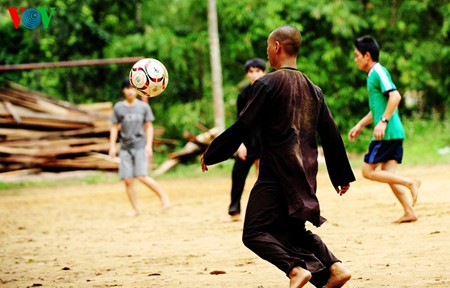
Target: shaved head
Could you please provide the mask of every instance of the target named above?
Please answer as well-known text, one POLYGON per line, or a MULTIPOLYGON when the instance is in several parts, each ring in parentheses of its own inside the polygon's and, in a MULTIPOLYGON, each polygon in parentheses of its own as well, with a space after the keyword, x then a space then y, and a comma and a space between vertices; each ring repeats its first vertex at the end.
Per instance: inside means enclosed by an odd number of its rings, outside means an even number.
POLYGON ((287 25, 276 28, 269 36, 269 38, 274 41, 278 41, 284 49, 285 53, 292 56, 296 56, 298 54, 301 44, 301 35, 299 31, 296 27, 287 25))

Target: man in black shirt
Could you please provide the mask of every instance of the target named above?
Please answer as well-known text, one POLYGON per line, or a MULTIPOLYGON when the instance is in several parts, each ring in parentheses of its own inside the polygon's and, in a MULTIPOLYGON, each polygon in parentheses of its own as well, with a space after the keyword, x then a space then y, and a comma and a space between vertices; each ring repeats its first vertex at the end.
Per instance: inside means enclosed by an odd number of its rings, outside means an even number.
MULTIPOLYGON (((257 127, 249 132, 238 149, 236 154, 232 172, 231 202, 228 211, 232 221, 240 221, 241 206, 240 203, 247 176, 253 164, 255 164, 255 168, 257 175, 259 170, 259 160, 261 151, 261 147, 259 137, 259 128, 257 127)), ((263 59, 258 58, 254 58, 247 61, 244 66, 245 71, 249 84, 239 92, 237 100, 237 117, 242 112, 250 99, 252 86, 255 81, 266 74, 266 65, 263 59)))
POLYGON ((316 179, 318 168, 317 133, 320 137, 330 179, 337 193, 342 196, 350 187, 349 183, 355 180, 340 133, 326 104, 321 89, 313 84, 303 73, 297 70, 297 58, 301 41, 301 34, 294 26, 280 26, 269 35, 267 43, 267 53, 270 64, 276 71, 259 78, 253 85, 251 98, 237 121, 213 141, 202 157, 202 171, 208 171, 207 166, 226 160, 234 153, 248 132, 256 126, 260 126, 262 147, 259 176, 251 192, 246 211, 243 235, 243 243, 259 256, 275 265, 290 278, 290 288, 300 288, 310 282, 317 287, 342 287, 351 277, 350 271, 331 252, 319 236, 306 229, 306 220, 318 227, 326 220, 321 215, 316 192, 317 186, 316 179))

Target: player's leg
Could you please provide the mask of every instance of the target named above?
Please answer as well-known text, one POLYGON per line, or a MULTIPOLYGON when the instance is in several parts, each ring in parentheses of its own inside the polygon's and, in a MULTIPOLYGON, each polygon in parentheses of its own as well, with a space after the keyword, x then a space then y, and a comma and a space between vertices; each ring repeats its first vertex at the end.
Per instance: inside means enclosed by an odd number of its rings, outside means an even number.
POLYGON ((119 155, 120 158, 119 173, 120 178, 124 180, 126 190, 128 198, 132 206, 133 210, 129 214, 129 216, 136 216, 139 214, 139 210, 137 197, 134 185, 133 166, 134 166, 133 161, 133 156, 131 152, 125 149, 121 149, 119 155))
POLYGON ((328 282, 321 288, 335 288, 342 287, 345 283, 349 281, 351 277, 351 274, 349 270, 340 262, 336 262, 329 268, 330 274, 330 278, 329 276, 328 282))
POLYGON ((317 258, 324 267, 324 269, 313 273, 310 282, 317 287, 340 287, 346 282, 351 278, 351 273, 341 262, 328 248, 326 244, 322 241, 321 237, 306 229, 303 223, 293 218, 290 218, 291 223, 291 227, 296 227, 296 229, 292 229, 290 237, 294 247, 296 247, 292 249, 296 250, 296 248, 309 251, 317 258))
POLYGON ((239 216, 241 212, 241 207, 240 203, 246 180, 250 169, 253 163, 252 159, 243 160, 236 157, 233 167, 232 174, 231 200, 228 212, 231 216, 233 221, 239 221, 239 216))
POLYGON ((300 267, 294 267, 289 273, 290 282, 289 287, 290 288, 298 288, 302 287, 307 284, 310 280, 312 276, 310 272, 300 267))
POLYGON ((288 240, 287 234, 288 228, 283 220, 287 214, 287 205, 280 188, 278 184, 268 181, 261 182, 257 181, 250 194, 245 217, 243 235, 242 239, 245 246, 251 250, 263 259, 273 264, 285 273, 289 278, 289 274, 293 268, 298 267, 305 269, 306 265, 303 260, 299 255, 294 256, 290 255, 291 251, 285 244, 288 240))
MULTIPOLYGON (((362 173, 365 178, 375 181, 392 185, 396 185, 396 186, 400 185, 404 186, 409 189, 411 194, 413 198, 413 204, 417 199, 418 192, 421 183, 420 180, 414 179, 409 178, 384 169, 378 171, 376 169, 380 164, 372 164, 364 163, 362 167, 362 173)), ((388 162, 394 161, 396 164, 396 160, 389 160, 388 162)))
POLYGON ((145 185, 153 191, 159 198, 163 209, 166 209, 170 207, 170 202, 168 194, 165 192, 163 190, 153 178, 146 176, 138 176, 139 181, 145 185))
POLYGON ((165 209, 169 208, 170 206, 169 196, 163 190, 154 179, 148 176, 148 159, 145 153, 145 149, 136 149, 132 152, 134 152, 135 166, 134 165, 135 174, 139 181, 149 188, 159 197, 161 204, 162 208, 165 209))
MULTIPOLYGON (((408 189, 404 186, 396 184, 389 184, 394 194, 401 204, 404 211, 404 215, 394 222, 396 223, 413 222, 417 220, 417 217, 412 207, 412 201, 410 201, 409 196, 408 189)), ((395 174, 396 169, 397 165, 397 160, 391 160, 383 163, 381 169, 388 172, 395 174)))
POLYGON ((139 208, 138 203, 137 194, 135 190, 134 181, 133 177, 128 177, 130 178, 125 178, 124 180, 128 197, 133 209, 134 210, 129 213, 129 216, 138 216, 139 214, 139 208))
POLYGON ((362 170, 363 176, 368 179, 392 185, 402 185, 409 189, 413 199, 412 206, 417 202, 418 193, 421 183, 421 181, 417 179, 412 179, 395 173, 396 164, 401 163, 403 155, 403 145, 402 140, 387 140, 385 141, 372 141, 369 147, 369 152, 365 155, 362 170), (387 163, 394 160, 395 165, 392 173, 389 169, 381 169, 381 171, 377 171, 376 168, 382 163, 387 163))
POLYGON ((303 227, 290 227, 286 220, 288 218, 287 205, 279 186, 269 181, 257 182, 251 192, 246 211, 243 235, 243 241, 246 247, 263 259, 271 263, 284 272, 290 280, 290 288, 297 288, 302 287, 311 280, 312 273, 326 268, 320 262, 311 252, 303 249, 296 249, 295 244, 289 242, 290 230, 303 227))

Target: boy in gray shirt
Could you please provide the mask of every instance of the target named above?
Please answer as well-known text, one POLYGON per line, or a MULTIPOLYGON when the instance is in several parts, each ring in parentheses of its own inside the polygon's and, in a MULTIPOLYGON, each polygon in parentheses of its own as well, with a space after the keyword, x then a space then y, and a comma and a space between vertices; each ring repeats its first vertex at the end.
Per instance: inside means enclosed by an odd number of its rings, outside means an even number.
POLYGON ((169 197, 159 186, 154 179, 148 176, 148 158, 152 157, 153 151, 152 147, 153 135, 153 127, 152 123, 154 116, 149 105, 137 99, 137 92, 130 84, 128 77, 122 84, 122 91, 126 99, 115 104, 111 120, 112 124, 110 132, 110 145, 109 156, 114 157, 117 155, 116 146, 117 139, 120 131, 120 150, 119 154, 120 158, 119 173, 120 178, 124 180, 127 193, 133 209, 129 216, 135 216, 139 215, 139 208, 134 183, 134 178, 136 178, 159 196, 163 210, 169 208, 170 204, 169 197))

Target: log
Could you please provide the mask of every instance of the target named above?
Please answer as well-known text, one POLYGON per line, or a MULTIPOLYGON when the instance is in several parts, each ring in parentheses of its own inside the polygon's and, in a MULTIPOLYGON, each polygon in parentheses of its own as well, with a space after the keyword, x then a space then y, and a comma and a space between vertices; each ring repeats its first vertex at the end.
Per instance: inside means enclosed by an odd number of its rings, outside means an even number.
POLYGON ((37 168, 31 168, 29 169, 23 169, 11 171, 5 172, 0 173, 0 179, 1 181, 3 177, 22 176, 25 175, 37 174, 42 171, 41 169, 37 168))
POLYGON ((206 148, 219 133, 219 129, 215 127, 207 130, 207 131, 196 136, 188 132, 183 133, 189 140, 182 149, 176 152, 170 153, 167 160, 155 171, 155 175, 159 175, 163 174, 172 168, 177 164, 182 161, 184 157, 197 155, 203 153, 206 148))
POLYGON ((57 147, 35 148, 29 148, 9 147, 4 145, 0 146, 0 153, 19 155, 23 155, 45 157, 54 157, 62 155, 67 155, 91 152, 92 151, 108 151, 110 147, 109 141, 108 143, 93 144, 89 145, 78 146, 72 147, 73 146, 61 147, 57 147))
POLYGON ((104 159, 100 159, 96 156, 90 156, 84 156, 67 159, 56 159, 46 162, 41 165, 44 167, 49 167, 53 168, 57 167, 66 168, 89 169, 118 170, 118 164, 117 162, 104 159))
MULTIPOLYGON (((75 105, 26 88, 12 82, 6 81, 6 88, 0 88, 0 171, 11 171, 29 169, 51 170, 56 169, 117 169, 119 164, 119 157, 111 158, 107 155, 99 152, 106 152, 110 149, 109 136, 111 124, 109 119, 113 108, 112 102, 105 102, 80 105, 75 105)), ((173 145, 177 144, 179 140, 169 139, 161 139, 156 136, 164 134, 164 129, 155 126, 154 133, 154 145, 164 144, 173 145)))
POLYGON ((13 104, 12 104, 8 101, 4 100, 6 101, 3 101, 3 106, 4 104, 5 108, 13 118, 14 119, 16 123, 21 123, 21 118, 19 114, 16 109, 15 109, 13 104))
POLYGON ((0 71, 30 70, 35 69, 61 68, 66 67, 91 66, 105 65, 116 64, 131 64, 136 62, 140 60, 145 57, 139 56, 141 57, 127 57, 121 58, 99 59, 90 59, 52 62, 32 63, 16 64, 0 65, 0 71))
POLYGON ((107 139, 105 139, 94 137, 89 138, 77 138, 57 139, 53 139, 31 140, 23 140, 11 141, 0 143, 0 147, 3 146, 24 148, 31 147, 42 147, 46 148, 50 147, 53 149, 60 146, 76 146, 89 144, 100 143, 109 143, 107 139))
POLYGON ((152 175, 157 176, 161 175, 165 173, 172 168, 177 165, 180 161, 180 159, 168 159, 155 170, 152 174, 152 175))

